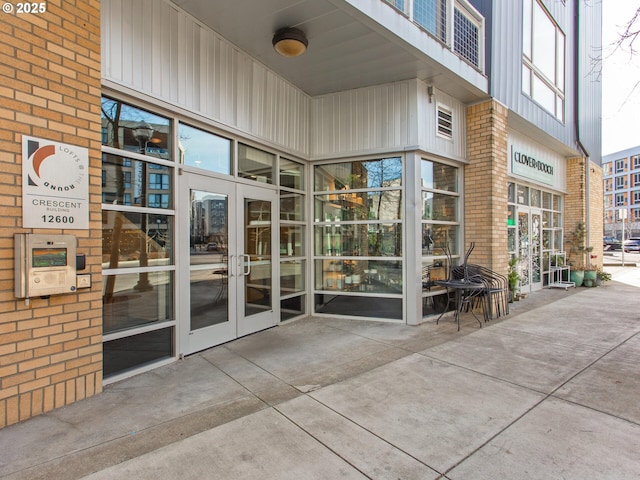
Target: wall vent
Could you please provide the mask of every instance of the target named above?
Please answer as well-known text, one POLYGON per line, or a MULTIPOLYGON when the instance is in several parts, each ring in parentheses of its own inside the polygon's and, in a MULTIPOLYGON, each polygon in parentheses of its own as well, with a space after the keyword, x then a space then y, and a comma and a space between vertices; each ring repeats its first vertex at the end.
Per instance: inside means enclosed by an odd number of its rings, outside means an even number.
POLYGON ((448 139, 453 139, 453 128, 452 111, 442 106, 438 105, 437 108, 437 134, 448 139))

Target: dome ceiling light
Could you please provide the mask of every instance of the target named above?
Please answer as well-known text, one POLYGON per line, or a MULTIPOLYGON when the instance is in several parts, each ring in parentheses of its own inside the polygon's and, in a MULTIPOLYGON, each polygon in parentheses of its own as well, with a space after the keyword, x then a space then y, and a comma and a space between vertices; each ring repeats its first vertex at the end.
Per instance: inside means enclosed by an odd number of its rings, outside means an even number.
POLYGON ((273 48, 281 55, 287 57, 296 57, 305 53, 308 45, 308 40, 304 32, 296 28, 290 27, 280 29, 276 32, 272 40, 273 48))

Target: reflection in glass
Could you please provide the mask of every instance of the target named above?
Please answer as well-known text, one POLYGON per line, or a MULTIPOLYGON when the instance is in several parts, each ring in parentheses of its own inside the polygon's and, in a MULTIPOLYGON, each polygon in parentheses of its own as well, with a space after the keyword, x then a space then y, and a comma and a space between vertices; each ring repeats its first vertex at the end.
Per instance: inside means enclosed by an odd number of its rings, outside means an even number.
POLYGON ((181 123, 179 125, 179 141, 180 163, 182 164, 224 174, 231 174, 231 140, 181 123))
POLYGON ((402 227, 401 223, 381 224, 343 224, 339 223, 332 225, 314 226, 315 238, 315 255, 332 256, 393 256, 398 257, 402 256, 402 227))
POLYGON ((315 290, 334 290, 346 292, 393 293, 402 293, 403 286, 402 271, 402 261, 368 260, 342 260, 318 259, 315 263, 315 290))
POLYGON ((173 228, 174 216, 102 210, 102 267, 105 269, 142 267, 140 259, 141 247, 146 244, 147 266, 169 265, 172 249, 173 228), (146 228, 142 229, 143 223, 146 228))
POLYGON ((511 203, 515 203, 515 184, 511 182, 509 182, 508 185, 508 202, 511 203))
POLYGON ((190 195, 191 206, 190 213, 190 295, 191 331, 229 321, 228 306, 228 231, 227 227, 228 211, 228 199, 227 195, 195 190, 191 190, 190 195))
POLYGON ((423 204, 422 209, 422 220, 457 221, 457 213, 458 197, 442 194, 430 192, 422 192, 422 200, 423 204))
POLYGON ((139 281, 139 274, 105 275, 103 279, 103 330, 105 334, 150 324, 169 321, 173 319, 173 272, 163 271, 161 272, 148 272, 148 281, 152 285, 152 289, 141 291, 135 288, 139 281), (107 286, 113 284, 113 289, 107 286))
POLYGON ((280 158, 280 186, 300 190, 304 190, 304 165, 284 158, 280 158))
POLYGON ((272 309, 271 234, 271 202, 261 200, 245 199, 244 203, 245 241, 244 249, 245 255, 243 263, 245 300, 245 317, 272 309))
POLYGON ((289 320, 289 319, 305 314, 306 310, 306 295, 300 295, 298 296, 281 300, 281 321, 289 320))
POLYGON ((393 220, 400 219, 402 214, 402 190, 379 192, 357 192, 323 195, 316 195, 314 213, 316 221, 321 222, 358 221, 367 220, 393 220))
POLYGON ((190 272, 190 327, 191 331, 214 325, 220 324, 229 321, 228 308, 228 279, 227 262, 204 269, 198 268, 192 268, 190 272))
POLYGON ((509 205, 508 208, 508 212, 507 225, 511 227, 512 227, 516 225, 516 207, 513 205, 509 205))
POLYGON ((157 330, 114 340, 108 341, 103 344, 103 376, 107 377, 149 364, 159 360, 171 358, 173 355, 173 346, 174 328, 165 328, 157 330))
POLYGON ((368 295, 364 296, 328 294, 324 293, 314 295, 315 313, 345 315, 372 318, 379 318, 401 320, 402 318, 403 306, 401 298, 372 297, 368 295))
POLYGON ((437 285, 437 281, 443 281, 448 279, 450 267, 446 259, 433 259, 431 260, 423 260, 422 265, 422 276, 421 274, 423 296, 422 303, 422 316, 424 317, 442 313, 447 306, 448 302, 446 295, 447 292, 445 288, 437 285))
POLYGON ((228 246, 228 232, 227 228, 228 216, 228 195, 219 194, 203 191, 191 190, 190 195, 190 236, 191 264, 212 263, 218 263, 220 254, 226 253, 228 246), (219 255, 215 259, 211 255, 219 255), (202 253, 209 257, 202 257, 202 253))
POLYGON ((452 255, 458 255, 458 232, 459 226, 453 225, 422 224, 423 251, 423 255, 443 255, 445 247, 449 249, 452 255))
POLYGON ((513 228, 508 228, 508 252, 515 252, 516 250, 516 229, 515 227, 513 228))
POLYGON ((304 255, 304 226, 298 225, 294 226, 280 224, 280 256, 300 256, 304 255))
POLYGON ((519 184, 516 186, 517 190, 517 203, 523 205, 528 205, 529 203, 529 188, 525 186, 519 184))
POLYGON ((284 221, 304 221, 304 195, 300 194, 292 193, 282 190, 280 192, 280 219, 284 221))
POLYGON ((421 162, 421 187, 426 188, 454 192, 458 191, 457 173, 458 169, 448 165, 423 159, 421 162))
POLYGON ((297 292, 303 292, 305 288, 305 270, 306 260, 292 260, 290 261, 285 261, 280 263, 281 271, 281 290, 280 295, 282 296, 291 294, 297 292))
POLYGON ((246 178, 254 180, 258 182, 272 184, 274 183, 275 155, 241 143, 238 146, 238 176, 241 178, 246 178))
POLYGON ((531 189, 530 194, 530 202, 531 206, 536 207, 540 207, 541 205, 541 191, 537 189, 531 189))
POLYGON ((169 119, 149 112, 119 101, 103 97, 101 104, 101 114, 102 144, 120 149, 139 153, 158 158, 171 159, 171 124, 169 119), (152 134, 149 138, 137 134, 136 129, 142 127, 148 131, 144 134, 152 134))
POLYGON ((173 169, 165 166, 126 158, 110 154, 103 153, 102 160, 102 191, 103 203, 115 205, 125 205, 169 209, 173 204, 172 188, 173 174, 173 169))
POLYGON ((315 191, 331 191, 366 188, 375 188, 401 186, 402 172, 402 162, 400 158, 396 157, 377 160, 359 161, 315 166, 315 191))

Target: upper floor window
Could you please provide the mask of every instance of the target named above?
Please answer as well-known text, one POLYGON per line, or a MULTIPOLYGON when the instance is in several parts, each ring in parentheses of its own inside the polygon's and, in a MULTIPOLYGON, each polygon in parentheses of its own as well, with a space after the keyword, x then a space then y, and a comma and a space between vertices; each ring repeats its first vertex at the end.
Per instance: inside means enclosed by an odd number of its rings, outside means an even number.
POLYGON ((624 194, 620 193, 621 194, 616 194, 616 206, 623 206, 625 205, 625 201, 624 194))
POLYGON ((624 188, 625 184, 624 180, 626 179, 622 176, 618 176, 615 180, 616 180, 616 189, 620 189, 624 188))
POLYGON ((640 169, 640 155, 637 155, 632 157, 633 167, 633 169, 640 169))
POLYGON ((637 173, 633 174, 633 186, 636 187, 640 186, 640 173, 637 173))
POLYGON ((440 41, 445 44, 457 54, 478 69, 482 69, 483 59, 484 19, 481 15, 468 0, 383 0, 393 6, 405 15, 413 22, 440 41))
POLYGON ((615 165, 615 171, 616 173, 623 172, 625 168, 625 160, 623 159, 619 160, 616 160, 615 165))
POLYGON ((636 204, 640 204, 640 191, 637 191, 633 192, 633 203, 636 204))
POLYGON ((535 101, 561 121, 564 121, 564 97, 565 41, 565 36, 557 24, 538 0, 523 0, 523 55, 522 88, 524 93, 528 95, 535 101))

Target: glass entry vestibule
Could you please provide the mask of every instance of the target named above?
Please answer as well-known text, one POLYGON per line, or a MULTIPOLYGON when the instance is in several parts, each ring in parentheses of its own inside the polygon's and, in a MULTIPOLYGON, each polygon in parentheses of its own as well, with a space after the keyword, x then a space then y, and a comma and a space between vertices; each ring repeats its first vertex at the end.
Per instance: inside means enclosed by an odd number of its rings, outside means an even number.
POLYGON ((178 285, 181 352, 188 354, 273 326, 278 322, 275 293, 274 265, 276 241, 273 225, 277 196, 275 190, 250 186, 191 173, 183 173, 179 180, 183 208, 179 212, 179 232, 183 248, 179 251, 178 272, 180 280, 178 285))

